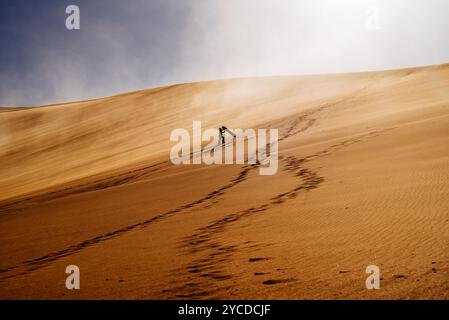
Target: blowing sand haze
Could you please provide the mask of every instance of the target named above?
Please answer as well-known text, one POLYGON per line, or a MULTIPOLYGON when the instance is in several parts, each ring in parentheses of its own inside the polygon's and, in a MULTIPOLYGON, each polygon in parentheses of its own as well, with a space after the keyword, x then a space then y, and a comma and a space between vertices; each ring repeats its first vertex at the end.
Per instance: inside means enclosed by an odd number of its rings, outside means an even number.
POLYGON ((181 84, 127 93, 101 99, 29 108, 3 109, 0 115, 0 299, 118 299, 448 299, 449 292, 449 64, 385 71, 328 75, 246 78, 181 84), (193 120, 200 120, 204 128, 275 128, 279 130, 279 169, 275 175, 259 175, 258 164, 209 165, 205 164, 175 165, 169 159, 171 146, 170 133, 177 128, 191 128, 193 120), (67 290, 65 269, 71 265, 78 265, 81 275, 80 290, 67 290), (380 271, 380 289, 368 290, 366 267, 376 265, 380 271))

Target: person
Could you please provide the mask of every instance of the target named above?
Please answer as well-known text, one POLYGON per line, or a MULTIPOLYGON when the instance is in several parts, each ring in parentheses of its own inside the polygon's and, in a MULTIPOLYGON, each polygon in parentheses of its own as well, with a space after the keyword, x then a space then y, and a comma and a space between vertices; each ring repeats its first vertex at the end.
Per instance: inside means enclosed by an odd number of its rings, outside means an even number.
POLYGON ((221 144, 225 144, 225 139, 224 135, 225 129, 224 131, 223 127, 221 127, 217 130, 219 130, 219 139, 221 142, 221 144))
POLYGON ((221 140, 221 144, 225 144, 225 135, 224 137, 225 131, 226 131, 231 134, 235 139, 236 135, 226 127, 224 126, 223 126, 219 128, 219 140, 221 140))

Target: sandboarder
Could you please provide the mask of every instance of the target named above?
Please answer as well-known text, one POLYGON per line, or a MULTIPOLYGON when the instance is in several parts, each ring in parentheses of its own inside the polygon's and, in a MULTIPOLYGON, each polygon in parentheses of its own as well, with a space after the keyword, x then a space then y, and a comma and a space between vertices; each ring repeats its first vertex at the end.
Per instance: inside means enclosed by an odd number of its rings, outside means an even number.
POLYGON ((226 127, 224 126, 223 126, 219 128, 219 139, 221 142, 221 144, 225 144, 225 135, 224 137, 225 132, 227 132, 233 136, 235 139, 236 135, 226 127))

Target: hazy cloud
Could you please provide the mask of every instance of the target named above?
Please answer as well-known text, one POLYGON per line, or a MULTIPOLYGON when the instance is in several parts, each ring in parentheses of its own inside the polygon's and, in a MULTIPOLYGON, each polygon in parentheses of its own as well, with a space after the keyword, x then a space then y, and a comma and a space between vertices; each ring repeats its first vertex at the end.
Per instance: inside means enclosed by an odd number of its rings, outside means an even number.
POLYGON ((0 53, 0 105, 34 105, 98 97, 165 84, 232 77, 286 74, 325 73, 387 69, 449 62, 449 2, 445 0, 293 0, 189 0, 134 0, 125 2, 116 0, 76 1, 56 0, 44 1, 3 0, 1 4, 0 17, 1 24, 0 31, 2 49, 0 53), (69 31, 65 28, 65 6, 76 3, 81 9, 81 30, 69 31), (374 12, 377 25, 373 27, 369 22, 374 12))

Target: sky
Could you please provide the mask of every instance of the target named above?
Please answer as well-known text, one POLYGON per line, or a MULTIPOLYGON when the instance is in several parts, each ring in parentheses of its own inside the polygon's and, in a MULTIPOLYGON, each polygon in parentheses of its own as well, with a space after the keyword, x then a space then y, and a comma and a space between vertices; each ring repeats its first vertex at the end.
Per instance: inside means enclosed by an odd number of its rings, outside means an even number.
POLYGON ((133 0, 126 1, 118 0, 0 0, 0 106, 32 106, 88 99, 170 84, 228 78, 296 74, 315 74, 380 70, 445 63, 449 62, 449 1, 445 0, 133 0), (66 29, 66 7, 73 4, 80 8, 80 30, 66 29))

